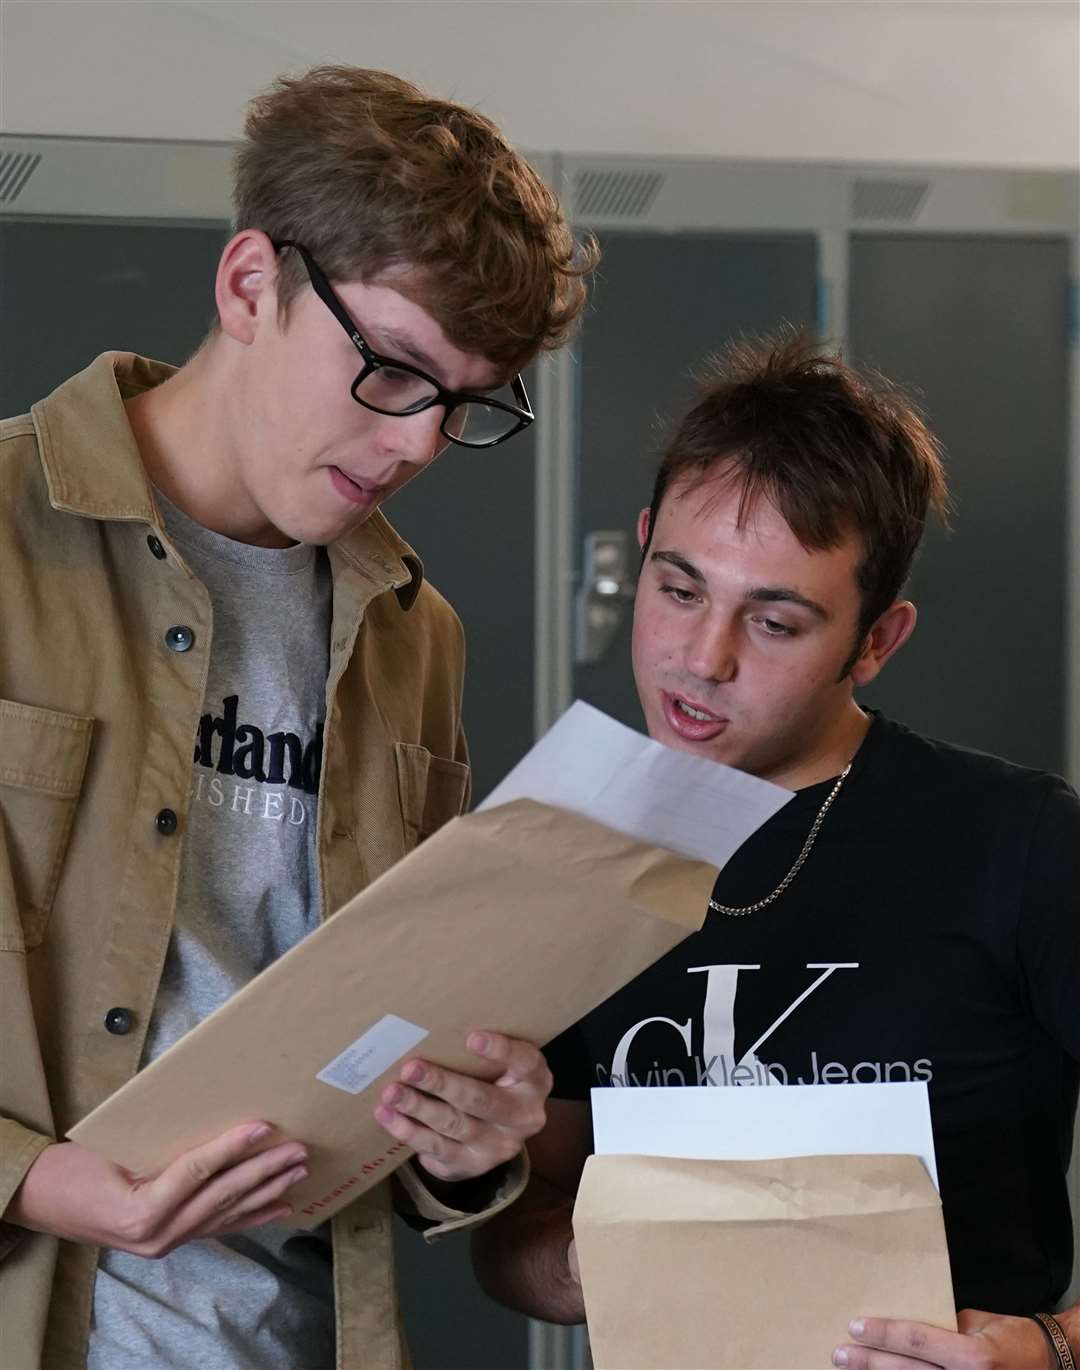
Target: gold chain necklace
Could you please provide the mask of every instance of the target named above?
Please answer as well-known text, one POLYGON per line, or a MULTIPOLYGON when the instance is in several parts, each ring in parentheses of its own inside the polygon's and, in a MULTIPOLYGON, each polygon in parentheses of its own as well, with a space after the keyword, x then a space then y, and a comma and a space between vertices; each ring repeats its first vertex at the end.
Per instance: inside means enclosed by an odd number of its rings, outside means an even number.
POLYGON ((777 887, 771 894, 755 903, 745 907, 730 907, 722 905, 710 898, 708 907, 715 912, 735 917, 741 917, 758 911, 770 904, 780 897, 793 881, 809 856, 826 815, 839 793, 854 764, 850 761, 838 778, 833 788, 825 800, 814 821, 803 847, 791 868, 777 887))

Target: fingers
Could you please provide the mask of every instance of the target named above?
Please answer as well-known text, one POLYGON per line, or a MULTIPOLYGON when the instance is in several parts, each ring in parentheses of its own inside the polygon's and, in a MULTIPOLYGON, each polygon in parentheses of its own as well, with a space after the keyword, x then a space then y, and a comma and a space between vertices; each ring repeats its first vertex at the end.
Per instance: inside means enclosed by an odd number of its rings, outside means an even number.
POLYGON ((281 1203, 283 1194, 306 1175, 307 1150, 300 1144, 286 1143, 259 1151, 273 1130, 266 1124, 245 1124, 183 1154, 154 1180, 133 1182, 124 1249, 153 1258, 194 1237, 210 1235, 229 1227, 251 1225, 256 1214, 289 1209, 281 1203))
POLYGON ((218 1208, 199 1232, 198 1236, 209 1236, 219 1232, 241 1230, 291 1214, 293 1206, 282 1199, 292 1187, 307 1178, 309 1171, 306 1164, 297 1164, 273 1176, 264 1183, 244 1193, 242 1197, 224 1209, 218 1208))
MULTIPOLYGON (((382 1092, 382 1102, 443 1131, 437 1124, 437 1119, 458 1113, 493 1124, 511 1127, 518 1125, 521 1108, 520 1100, 511 1090, 491 1084, 426 1063, 417 1061, 409 1063, 402 1071, 403 1084, 389 1086, 382 1092)), ((445 1135, 464 1140, 456 1131, 447 1131, 445 1135)))
POLYGON ((164 1212, 170 1212, 186 1202, 220 1172, 256 1154, 259 1146, 264 1144, 272 1130, 267 1123, 244 1124, 231 1129, 209 1142, 185 1152, 152 1181, 139 1183, 144 1198, 164 1212))
POLYGON ((852 1345, 837 1348, 833 1355, 833 1364, 846 1370, 927 1370, 928 1361, 920 1361, 865 1347, 852 1345))
POLYGON ((393 1136, 416 1151, 423 1166, 440 1179, 460 1179, 482 1175, 517 1155, 524 1140, 542 1130, 545 1122, 544 1104, 551 1087, 551 1076, 541 1052, 532 1044, 491 1032, 475 1032, 466 1039, 470 1050, 502 1069, 494 1084, 420 1060, 409 1060, 400 1069, 400 1082, 384 1088, 374 1118, 393 1136))
POLYGON ((503 1072, 496 1084, 502 1086, 529 1083, 540 1087, 545 1097, 551 1090, 551 1077, 543 1055, 535 1045, 494 1032, 483 1031, 470 1034, 466 1044, 470 1051, 502 1067, 503 1072))
MULTIPOLYGON (((483 1108, 482 1102, 472 1098, 458 1106, 446 1101, 446 1096, 434 1097, 400 1085, 391 1085, 383 1091, 380 1108, 377 1112, 377 1119, 385 1126, 388 1120, 383 1115, 399 1113, 445 1138, 465 1146, 473 1144, 479 1140, 486 1124, 475 1115, 483 1108)), ((461 1091, 466 1097, 470 1091, 461 1091)))
POLYGON ((426 1108, 423 1096, 438 1099, 466 1117, 511 1130, 524 1139, 542 1129, 545 1119, 543 1106, 553 1081, 541 1052, 532 1044, 493 1033, 472 1033, 466 1042, 470 1049, 504 1069, 501 1076, 494 1084, 420 1060, 406 1061, 400 1072, 401 1084, 389 1086, 383 1093, 381 1103, 415 1118, 454 1140, 465 1140, 466 1125, 444 1108, 426 1108))
POLYGON ((415 1104, 400 1103, 397 1109, 380 1104, 375 1111, 375 1118, 391 1135, 411 1148, 422 1166, 439 1179, 460 1180, 483 1175, 516 1156, 521 1149, 521 1140, 514 1132, 472 1118, 437 1100, 417 1095, 415 1104), (416 1108, 417 1118, 398 1110, 407 1106, 416 1108))
POLYGON ((393 1109, 380 1105, 375 1111, 376 1120, 393 1136, 418 1153, 422 1152, 449 1163, 462 1146, 434 1130, 393 1109))
POLYGON ((294 1184, 307 1176, 307 1151, 294 1143, 289 1143, 264 1152, 221 1172, 175 1213, 170 1229, 188 1234, 197 1232, 204 1234, 237 1217, 265 1206, 266 1202, 279 1199, 294 1184))
POLYGON ((956 1370, 976 1370, 984 1364, 985 1346, 972 1337, 923 1323, 892 1319, 867 1318, 854 1320, 849 1326, 849 1333, 859 1344, 836 1348, 833 1363, 849 1370, 908 1370, 912 1367, 938 1366, 956 1370))

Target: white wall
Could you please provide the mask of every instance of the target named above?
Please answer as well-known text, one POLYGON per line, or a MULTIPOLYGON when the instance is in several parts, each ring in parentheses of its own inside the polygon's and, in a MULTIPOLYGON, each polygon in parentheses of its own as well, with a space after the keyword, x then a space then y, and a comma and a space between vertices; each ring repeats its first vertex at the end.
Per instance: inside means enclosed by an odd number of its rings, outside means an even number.
POLYGON ((520 146, 561 151, 1074 168, 1080 159, 1080 8, 1070 0, 1012 3, 880 2, 868 0, 735 3, 722 0, 456 0, 325 3, 321 0, 3 0, 0 4, 0 130, 9 132, 218 140, 236 136, 245 99, 277 73, 328 60, 386 67, 490 112, 520 146))

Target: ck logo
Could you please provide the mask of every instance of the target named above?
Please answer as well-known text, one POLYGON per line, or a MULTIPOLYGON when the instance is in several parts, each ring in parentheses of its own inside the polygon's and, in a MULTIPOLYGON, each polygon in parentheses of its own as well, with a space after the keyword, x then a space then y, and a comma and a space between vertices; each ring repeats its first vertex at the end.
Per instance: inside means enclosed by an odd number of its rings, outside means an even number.
MULTIPOLYGON (((686 1083, 717 1084, 788 1083, 783 1067, 767 1066, 758 1056, 759 1051, 781 1024, 838 972, 858 969, 859 963, 808 963, 807 972, 819 972, 808 985, 736 1060, 734 1008, 740 973, 761 971, 761 965, 714 965, 688 968, 687 974, 703 974, 707 977, 702 1015, 702 1055, 697 1060, 697 1080, 686 1081, 682 1071, 665 1073, 678 1073, 686 1083)), ((617 1046, 611 1066, 610 1084, 667 1083, 667 1078, 636 1077, 630 1070, 631 1049, 638 1033, 649 1024, 665 1024, 681 1037, 686 1057, 692 1059, 692 1017, 682 1024, 663 1015, 642 1019, 626 1031, 617 1046)))

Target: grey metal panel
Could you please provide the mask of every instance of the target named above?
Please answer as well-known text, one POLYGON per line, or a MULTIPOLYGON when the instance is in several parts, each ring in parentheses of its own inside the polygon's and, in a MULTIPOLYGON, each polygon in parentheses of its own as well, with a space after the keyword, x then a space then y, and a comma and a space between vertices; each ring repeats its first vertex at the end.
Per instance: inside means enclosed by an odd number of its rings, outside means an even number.
POLYGON ((919 165, 894 166, 857 163, 727 161, 687 157, 588 156, 575 154, 563 156, 563 199, 575 221, 600 231, 713 232, 778 232, 853 226, 891 231, 1056 234, 1069 233, 1080 219, 1080 176, 1074 171, 1013 170, 919 165))
POLYGON ((401 1301, 413 1370, 524 1370, 528 1363, 528 1320, 494 1303, 481 1293, 472 1275, 466 1235, 453 1236, 432 1245, 399 1222, 396 1235, 401 1301))
MULTIPOLYGON (((663 417, 681 414, 694 390, 689 370, 735 335, 775 330, 783 321, 810 325, 815 317, 817 246, 813 235, 684 235, 606 234, 599 282, 581 341, 580 393, 581 453, 578 499, 577 555, 589 529, 634 529, 639 508, 649 503, 656 459, 664 434, 663 417)), ((578 695, 637 728, 641 723, 630 667, 628 611, 622 631, 601 663, 578 667, 574 677, 578 695)))
POLYGON ((15 195, 4 196, 0 185, 0 201, 9 213, 32 216, 103 216, 128 218, 225 220, 230 217, 233 144, 221 143, 131 139, 89 139, 1 134, 0 158, 34 158, 35 164, 15 195))
POLYGON ((912 593, 921 610, 917 633, 864 697, 922 731, 1059 772, 1064 767, 1067 388, 1064 306, 1069 257, 1067 239, 854 236, 851 249, 851 346, 855 357, 920 390, 930 424, 944 441, 956 508, 952 535, 932 529, 912 579, 912 593))
MULTIPOLYGON (((472 750, 475 800, 483 797, 531 745, 533 738, 533 690, 535 425, 489 452, 449 447, 422 477, 399 492, 385 509, 394 527, 418 549, 429 578, 454 606, 465 626, 467 645, 465 720, 472 750)), ((531 397, 535 390, 535 370, 524 377, 531 397)))
POLYGON ((0 352, 5 360, 0 372, 0 415, 19 414, 106 349, 134 350, 159 360, 180 363, 198 346, 214 316, 213 279, 227 227, 0 220, 0 352))

